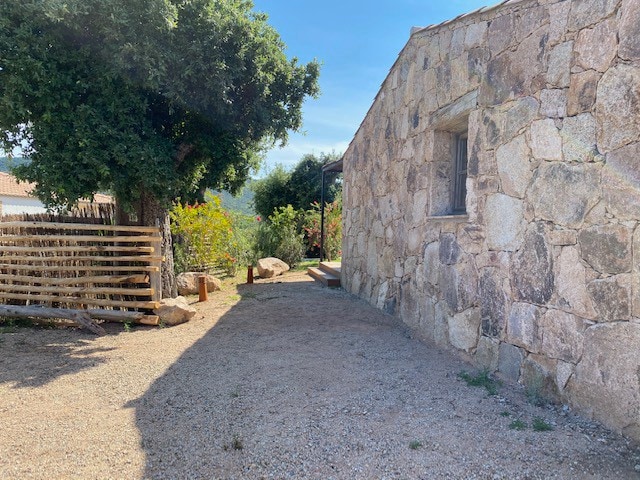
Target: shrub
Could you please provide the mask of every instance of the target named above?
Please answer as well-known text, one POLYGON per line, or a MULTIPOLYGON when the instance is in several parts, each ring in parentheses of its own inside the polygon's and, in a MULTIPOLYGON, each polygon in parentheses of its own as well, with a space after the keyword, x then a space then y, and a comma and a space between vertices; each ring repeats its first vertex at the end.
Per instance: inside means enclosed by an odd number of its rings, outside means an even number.
POLYGON ((260 217, 256 217, 236 212, 230 212, 232 224, 232 234, 229 249, 230 255, 237 260, 233 264, 228 272, 231 276, 237 274, 237 268, 255 264, 257 260, 256 241, 260 227, 261 221, 260 217))
POLYGON ((222 208, 219 197, 206 193, 206 203, 193 205, 183 204, 179 202, 175 204, 170 212, 172 234, 176 237, 175 250, 177 259, 176 270, 184 270, 207 271, 213 268, 223 268, 228 271, 237 260, 228 252, 233 239, 232 222, 229 214, 222 208))
POLYGON ((255 250, 257 256, 261 257, 274 256, 282 260, 291 266, 294 266, 302 260, 305 251, 305 247, 302 235, 298 233, 298 226, 300 214, 289 204, 285 207, 279 207, 274 209, 273 214, 269 216, 268 222, 261 222, 256 235, 255 250))
MULTIPOLYGON (((325 233, 324 252, 326 259, 330 261, 339 258, 341 254, 342 230, 342 208, 341 199, 339 198, 331 203, 325 203, 325 233)), ((321 208, 319 202, 314 202, 311 209, 306 212, 303 228, 306 236, 308 250, 320 252, 321 220, 321 208)))

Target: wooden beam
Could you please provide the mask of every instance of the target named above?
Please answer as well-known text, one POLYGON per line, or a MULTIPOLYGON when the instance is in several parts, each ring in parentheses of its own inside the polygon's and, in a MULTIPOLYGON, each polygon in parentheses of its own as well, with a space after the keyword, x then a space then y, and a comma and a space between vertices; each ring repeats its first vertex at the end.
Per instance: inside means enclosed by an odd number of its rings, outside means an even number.
POLYGON ((67 272, 86 271, 109 272, 156 272, 161 269, 157 266, 150 265, 126 266, 114 265, 110 266, 100 265, 99 266, 93 265, 61 266, 48 266, 25 264, 1 264, 1 256, 0 259, 0 270, 34 272, 67 272))
POLYGON ((61 309, 31 306, 0 305, 0 316, 16 318, 14 317, 56 318, 62 318, 71 320, 86 328, 93 333, 98 335, 102 335, 106 334, 105 330, 92 319, 89 314, 80 310, 61 309))
MULTIPOLYGON (((156 248, 148 246, 139 246, 87 245, 63 246, 50 247, 38 246, 10 246, 0 245, 0 252, 15 253, 32 253, 36 254, 45 253, 74 252, 124 252, 147 253, 153 253, 156 248)), ((70 256, 61 256, 59 257, 68 258, 70 256)), ((7 257, 12 258, 8 254, 7 257)))
POLYGON ((74 296, 69 297, 50 295, 33 295, 25 294, 0 292, 0 298, 20 300, 28 300, 32 302, 54 302, 64 304, 91 305, 126 308, 149 309, 157 309, 161 303, 156 301, 132 301, 118 300, 98 299, 74 296))
POLYGON ((5 255, 0 257, 1 266, 6 264, 7 261, 23 261, 54 262, 77 261, 126 262, 133 261, 150 263, 163 261, 163 256, 159 255, 129 256, 55 256, 41 257, 33 255, 34 256, 21 256, 5 255))
POLYGON ((16 228, 25 229, 43 229, 66 230, 76 230, 87 231, 89 230, 100 231, 154 233, 159 232, 159 227, 151 226, 136 226, 114 225, 87 224, 75 223, 44 222, 26 221, 28 222, 18 221, 0 222, 0 229, 16 228))
POLYGON ((47 241, 90 242, 115 243, 155 243, 161 241, 161 237, 151 236, 147 235, 131 236, 92 235, 6 235, 0 236, 0 242, 5 243, 21 243, 35 241, 42 241, 43 239, 47 241))
POLYGON ((45 286, 6 284, 0 285, 0 292, 19 292, 42 293, 46 293, 66 295, 116 295, 139 296, 152 296, 155 290, 151 288, 125 288, 103 287, 75 287, 55 286, 49 287, 45 286))
POLYGON ((149 283, 149 276, 144 274, 134 275, 110 275, 88 276, 62 278, 7 274, 0 274, 0 280, 35 284, 50 285, 94 284, 98 283, 107 284, 116 284, 125 283, 144 284, 149 283))

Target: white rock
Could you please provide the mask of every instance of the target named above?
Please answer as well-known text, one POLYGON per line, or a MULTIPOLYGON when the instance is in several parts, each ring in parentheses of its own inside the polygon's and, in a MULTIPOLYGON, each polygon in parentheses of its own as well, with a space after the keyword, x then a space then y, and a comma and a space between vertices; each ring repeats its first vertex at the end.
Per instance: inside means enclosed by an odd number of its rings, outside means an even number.
POLYGON ((154 313, 159 316, 162 323, 170 326, 188 322, 196 313, 196 309, 188 303, 184 297, 180 296, 176 298, 168 298, 162 300, 159 308, 154 309, 154 313))
POLYGON ((257 263, 258 273, 261 278, 269 278, 280 275, 289 270, 291 268, 286 263, 279 259, 274 257, 268 257, 259 259, 257 263))

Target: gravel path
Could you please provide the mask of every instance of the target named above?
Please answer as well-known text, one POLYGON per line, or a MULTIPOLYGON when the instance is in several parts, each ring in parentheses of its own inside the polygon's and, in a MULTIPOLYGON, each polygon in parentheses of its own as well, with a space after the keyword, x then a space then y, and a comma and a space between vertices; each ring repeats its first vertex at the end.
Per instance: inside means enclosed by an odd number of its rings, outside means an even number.
POLYGON ((166 329, 139 327, 126 333, 120 325, 108 325, 110 335, 98 339, 75 329, 47 330, 20 329, 0 335, 0 478, 229 479, 421 479, 443 478, 480 479, 638 479, 640 448, 562 408, 532 406, 517 387, 504 385, 491 397, 483 388, 471 387, 459 378, 459 372, 472 369, 454 356, 411 338, 387 316, 342 291, 319 288, 303 274, 293 273, 274 281, 261 281, 251 286, 227 286, 198 307, 198 316, 190 323, 166 329), (553 431, 538 432, 530 428, 536 417, 553 426, 553 431), (527 425, 524 430, 513 429, 520 422, 527 425))

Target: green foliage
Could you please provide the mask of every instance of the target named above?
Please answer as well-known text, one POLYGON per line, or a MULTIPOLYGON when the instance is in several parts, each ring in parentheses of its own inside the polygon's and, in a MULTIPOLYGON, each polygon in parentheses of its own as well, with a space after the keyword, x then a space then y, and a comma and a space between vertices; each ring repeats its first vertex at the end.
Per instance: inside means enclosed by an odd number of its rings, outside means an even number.
MULTIPOLYGON (((322 153, 318 156, 311 154, 306 154, 290 172, 281 165, 277 165, 268 175, 254 183, 252 187, 254 191, 254 206, 257 213, 265 217, 271 214, 277 208, 291 204, 295 210, 306 210, 315 202, 320 202, 321 198, 322 176, 322 169, 323 165, 337 160, 341 157, 335 153, 326 154, 322 153)), ((334 201, 341 190, 341 184, 338 180, 338 174, 333 173, 325 175, 325 201, 330 203, 334 201)))
POLYGON ((536 374, 530 377, 526 383, 525 390, 525 394, 528 401, 532 404, 536 406, 543 406, 546 402, 544 396, 543 397, 544 378, 541 374, 536 374))
MULTIPOLYGON (((340 257, 342 244, 342 205, 340 194, 334 202, 325 204, 325 233, 324 250, 325 258, 330 261, 334 260, 340 257)), ((321 234, 321 210, 319 202, 314 202, 311 209, 306 212, 303 227, 307 243, 308 250, 319 253, 321 234)))
POLYGON ((176 239, 176 258, 180 260, 179 271, 191 270, 198 271, 206 271, 215 267, 222 267, 229 270, 236 259, 230 255, 229 250, 233 236, 231 216, 221 207, 220 198, 208 193, 206 203, 191 205, 177 202, 170 212, 172 233, 176 239))
POLYGON ((485 388, 489 395, 497 395, 498 389, 500 382, 492 378, 491 377, 488 370, 482 370, 476 374, 472 375, 464 371, 459 373, 459 378, 463 380, 470 386, 474 386, 478 387, 485 388))
POLYGON ((240 212, 229 212, 232 224, 232 232, 231 239, 228 250, 231 257, 237 260, 231 264, 227 272, 231 275, 236 275, 238 267, 243 267, 253 265, 257 262, 257 255, 255 246, 258 229, 260 224, 255 216, 245 215, 240 212))
POLYGON ((520 431, 524 430, 527 428, 527 424, 521 420, 517 419, 511 422, 508 427, 510 429, 520 431))
MULTIPOLYGON (((295 167, 291 173, 290 182, 290 187, 294 194, 294 208, 305 210, 314 203, 321 201, 322 174, 322 167, 327 164, 339 160, 341 156, 333 152, 328 154, 322 153, 318 156, 311 154, 304 155, 300 161, 295 167)), ((342 185, 338 181, 338 173, 327 173, 325 176, 325 202, 332 203, 340 192, 342 185)))
POLYGON ((16 168, 17 177, 37 183, 35 193, 50 206, 67 205, 100 191, 113 191, 121 205, 134 205, 148 194, 165 206, 178 197, 186 201, 201 199, 206 187, 236 191, 259 165, 262 151, 268 146, 287 141, 289 131, 301 128, 301 107, 305 97, 318 95, 318 62, 303 65, 285 57, 285 46, 275 30, 268 25, 266 15, 253 12, 251 0, 136 0, 129 2, 118 0, 3 0, 0 4, 0 136, 0 147, 8 151, 27 142, 26 152, 32 163, 16 168))
POLYGON ((416 450, 422 447, 423 445, 420 441, 416 440, 409 442, 409 448, 413 450, 416 450))
POLYGON ((274 256, 282 260, 286 263, 293 267, 301 261, 304 255, 305 247, 303 235, 299 234, 299 213, 295 211, 291 205, 274 209, 273 213, 268 218, 268 222, 261 222, 257 234, 255 248, 256 255, 260 257, 274 256))
POLYGON ((551 431, 553 430, 553 426, 544 421, 543 419, 539 417, 535 417, 532 422, 532 427, 534 431, 538 432, 551 431))
POLYGON ((290 172, 286 171, 282 165, 278 164, 267 176, 260 180, 256 180, 252 186, 254 193, 253 202, 255 211, 264 218, 267 218, 276 208, 292 204, 292 194, 289 183, 290 177, 290 172))

